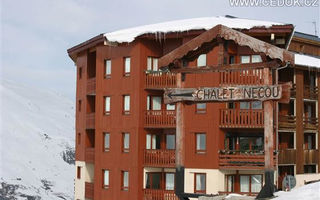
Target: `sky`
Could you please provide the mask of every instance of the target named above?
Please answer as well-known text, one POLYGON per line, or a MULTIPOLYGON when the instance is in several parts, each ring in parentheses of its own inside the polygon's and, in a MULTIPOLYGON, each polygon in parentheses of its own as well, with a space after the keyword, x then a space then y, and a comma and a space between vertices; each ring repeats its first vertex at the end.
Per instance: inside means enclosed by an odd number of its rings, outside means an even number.
MULTIPOLYGON (((67 56, 67 49, 102 33, 109 32, 124 28, 173 20, 200 17, 232 15, 241 18, 254 19, 294 24, 297 31, 315 34, 315 28, 312 22, 316 22, 318 36, 320 32, 320 14, 319 0, 300 0, 302 6, 263 6, 259 7, 231 6, 229 0, 121 0, 30 0, 26 1, 12 0, 0 0, 1 10, 1 28, 0 37, 1 55, 0 59, 1 65, 0 78, 55 91, 72 99, 75 99, 75 66, 72 60, 67 56), (316 6, 303 6, 303 1, 316 1, 316 6)), ((284 1, 282 0, 268 0, 272 1, 284 1)))

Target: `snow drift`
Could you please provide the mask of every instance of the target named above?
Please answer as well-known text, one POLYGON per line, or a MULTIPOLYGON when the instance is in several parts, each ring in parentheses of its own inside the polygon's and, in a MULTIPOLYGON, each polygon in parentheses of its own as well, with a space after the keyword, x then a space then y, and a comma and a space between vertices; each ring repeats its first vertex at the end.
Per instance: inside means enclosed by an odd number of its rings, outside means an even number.
POLYGON ((0 147, 1 151, 0 174, 0 197, 11 199, 14 197, 18 199, 73 199, 74 177, 74 106, 72 101, 54 92, 40 90, 35 88, 23 86, 7 80, 2 80, 0 85, 1 103, 1 136, 0 147))

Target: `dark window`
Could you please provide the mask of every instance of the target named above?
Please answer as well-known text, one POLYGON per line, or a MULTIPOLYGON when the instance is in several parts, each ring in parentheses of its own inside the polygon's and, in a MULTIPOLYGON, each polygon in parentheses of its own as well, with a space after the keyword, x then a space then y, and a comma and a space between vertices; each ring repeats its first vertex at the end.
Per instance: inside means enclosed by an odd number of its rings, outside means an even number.
POLYGON ((78 111, 80 112, 81 111, 82 101, 80 100, 78 100, 78 111))
POLYGON ((79 146, 81 143, 81 133, 78 133, 77 138, 77 142, 79 146))
POLYGON ((147 173, 146 176, 146 189, 162 189, 160 188, 161 186, 161 173, 147 173))
POLYGON ((235 56, 234 55, 230 55, 229 58, 229 64, 234 64, 235 62, 235 56))
POLYGON ((173 150, 175 149, 175 135, 173 134, 167 134, 166 137, 166 149, 173 150))
POLYGON ((81 167, 79 165, 77 168, 77 179, 81 179, 81 167))
POLYGON ((316 165, 304 165, 304 173, 316 173, 316 165))
POLYGON ((304 137, 305 149, 309 150, 314 149, 315 149, 315 134, 313 133, 305 133, 304 137))
POLYGON ((79 79, 83 78, 82 77, 82 67, 80 67, 79 70, 79 79))
POLYGON ((104 133, 104 151, 106 151, 106 152, 110 150, 110 134, 108 133, 104 133))

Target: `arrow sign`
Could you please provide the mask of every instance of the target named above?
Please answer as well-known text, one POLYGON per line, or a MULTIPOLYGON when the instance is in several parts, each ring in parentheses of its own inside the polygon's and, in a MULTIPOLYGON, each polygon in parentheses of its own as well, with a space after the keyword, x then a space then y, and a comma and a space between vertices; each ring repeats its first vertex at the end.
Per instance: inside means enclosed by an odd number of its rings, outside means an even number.
POLYGON ((182 101, 203 102, 219 102, 242 101, 256 101, 277 100, 280 102, 285 103, 289 102, 290 98, 290 90, 293 84, 289 83, 277 85, 252 85, 229 87, 214 87, 192 88, 176 88, 166 89, 164 95, 164 103, 169 104, 182 101))

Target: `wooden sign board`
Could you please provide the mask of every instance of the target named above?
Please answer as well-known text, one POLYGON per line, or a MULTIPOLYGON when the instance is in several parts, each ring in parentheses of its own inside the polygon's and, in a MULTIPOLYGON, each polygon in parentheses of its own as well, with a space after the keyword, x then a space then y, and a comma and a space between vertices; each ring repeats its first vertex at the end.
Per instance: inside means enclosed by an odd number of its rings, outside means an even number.
POLYGON ((290 99, 290 90, 293 84, 289 83, 277 85, 251 85, 228 87, 214 87, 192 88, 176 88, 166 89, 164 95, 164 104, 171 104, 177 102, 185 101, 196 102, 221 102, 244 101, 257 101, 276 100, 283 103, 288 103, 290 99))

